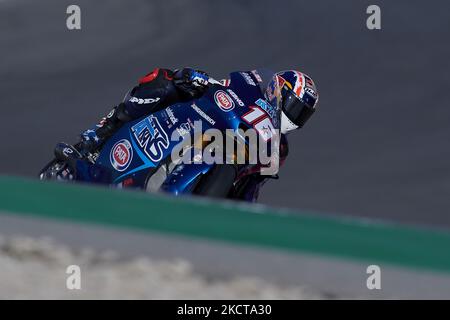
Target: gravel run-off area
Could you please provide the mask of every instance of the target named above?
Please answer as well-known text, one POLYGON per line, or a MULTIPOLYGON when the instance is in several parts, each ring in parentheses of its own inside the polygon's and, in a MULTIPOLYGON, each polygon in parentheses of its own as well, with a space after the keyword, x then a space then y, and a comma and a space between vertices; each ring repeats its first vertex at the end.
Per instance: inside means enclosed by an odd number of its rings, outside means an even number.
POLYGON ((288 287, 270 283, 261 278, 245 276, 239 276, 229 279, 206 277, 196 272, 188 262, 182 259, 164 260, 157 260, 144 256, 126 260, 113 251, 97 252, 89 248, 76 250, 56 242, 49 238, 33 238, 21 236, 0 237, 0 299, 322 299, 323 295, 313 292, 309 288, 296 286, 288 287), (70 265, 76 265, 80 267, 81 290, 67 288, 67 280, 72 274, 65 273, 70 265))

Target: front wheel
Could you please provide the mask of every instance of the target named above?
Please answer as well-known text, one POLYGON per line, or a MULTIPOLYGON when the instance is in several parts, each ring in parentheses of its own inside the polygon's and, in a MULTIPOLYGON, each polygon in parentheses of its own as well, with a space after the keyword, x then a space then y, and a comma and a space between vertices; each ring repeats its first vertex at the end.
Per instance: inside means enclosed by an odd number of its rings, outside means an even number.
POLYGON ((229 164, 223 164, 219 165, 216 165, 205 175, 200 179, 198 183, 193 192, 193 194, 217 198, 226 198, 230 192, 233 187, 235 181, 237 177, 237 169, 235 165, 229 164))

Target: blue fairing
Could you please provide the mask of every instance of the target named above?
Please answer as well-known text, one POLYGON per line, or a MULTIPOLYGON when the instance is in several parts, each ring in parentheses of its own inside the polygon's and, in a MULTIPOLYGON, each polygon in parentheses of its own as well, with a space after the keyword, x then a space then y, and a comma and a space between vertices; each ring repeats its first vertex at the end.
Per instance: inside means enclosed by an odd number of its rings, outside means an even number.
MULTIPOLYGON (((172 151, 184 137, 193 136, 192 124, 196 121, 202 121, 202 132, 213 127, 222 131, 226 129, 237 129, 241 126, 251 127, 241 117, 253 109, 248 107, 260 105, 264 100, 258 83, 251 73, 234 72, 230 76, 231 83, 228 88, 217 84, 210 86, 209 90, 200 98, 186 103, 179 103, 145 117, 127 123, 112 137, 104 145, 95 165, 88 167, 79 166, 78 171, 80 180, 119 186, 139 188, 145 188, 149 173, 170 156, 172 151), (232 104, 220 103, 223 96, 230 98, 232 104)), ((189 192, 193 182, 199 174, 207 173, 211 166, 204 164, 191 164, 183 166, 183 179, 174 179, 170 176, 161 189, 175 194, 189 192)), ((269 110, 265 110, 269 116, 275 117, 269 110)), ((278 119, 271 120, 277 126, 278 119)))

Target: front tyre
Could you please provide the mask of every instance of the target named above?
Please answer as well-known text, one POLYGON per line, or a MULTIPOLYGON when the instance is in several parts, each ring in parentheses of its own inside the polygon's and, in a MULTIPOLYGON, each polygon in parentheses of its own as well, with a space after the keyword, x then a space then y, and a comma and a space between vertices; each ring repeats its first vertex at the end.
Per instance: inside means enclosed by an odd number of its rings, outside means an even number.
POLYGON ((235 165, 229 164, 223 164, 219 165, 216 165, 205 175, 201 178, 194 190, 193 194, 216 198, 226 198, 232 189, 235 181, 237 177, 237 169, 235 165))

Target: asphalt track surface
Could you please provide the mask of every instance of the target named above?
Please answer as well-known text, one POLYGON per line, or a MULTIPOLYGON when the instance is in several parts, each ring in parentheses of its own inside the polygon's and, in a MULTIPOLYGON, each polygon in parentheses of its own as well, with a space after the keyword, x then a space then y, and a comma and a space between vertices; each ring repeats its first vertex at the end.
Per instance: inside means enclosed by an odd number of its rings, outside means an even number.
POLYGON ((143 75, 157 66, 170 67, 194 66, 206 70, 216 78, 225 77, 229 71, 268 67, 274 69, 300 69, 315 78, 320 94, 320 109, 303 130, 290 136, 290 156, 277 181, 268 182, 261 196, 261 202, 276 206, 289 207, 342 215, 355 215, 398 222, 450 227, 450 110, 449 106, 450 54, 450 1, 376 1, 382 10, 382 30, 370 31, 366 28, 366 8, 373 1, 283 1, 235 1, 177 0, 155 1, 131 0, 124 1, 0 0, 0 79, 1 131, 0 173, 34 176, 50 157, 54 144, 60 140, 72 142, 80 131, 94 123, 123 97, 124 93, 143 75), (67 5, 77 3, 82 9, 82 31, 68 31, 65 23, 67 5))

